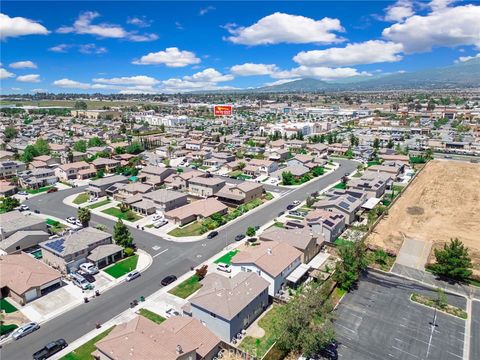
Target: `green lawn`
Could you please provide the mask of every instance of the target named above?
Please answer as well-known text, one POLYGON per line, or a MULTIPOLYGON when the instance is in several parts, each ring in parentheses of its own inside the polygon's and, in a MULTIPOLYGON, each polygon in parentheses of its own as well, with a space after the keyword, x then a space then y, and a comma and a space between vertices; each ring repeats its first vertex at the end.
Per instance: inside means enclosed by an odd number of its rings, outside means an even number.
POLYGON ((136 269, 137 264, 138 260, 138 255, 134 255, 132 256, 120 261, 113 265, 108 267, 103 270, 104 271, 115 278, 118 278, 136 269))
POLYGON ((103 200, 93 204, 87 206, 87 208, 92 209, 94 209, 108 204, 112 201, 110 200, 107 199, 103 200))
POLYGON ((381 162, 377 160, 373 160, 375 161, 369 161, 367 164, 368 167, 375 165, 381 165, 381 162))
POLYGON ((284 228, 284 223, 280 222, 275 222, 273 226, 281 228, 284 228))
POLYGON ((142 219, 142 217, 132 212, 134 218, 130 219, 126 219, 127 215, 128 212, 123 212, 117 207, 112 207, 104 210, 102 212, 109 215, 114 216, 120 219, 131 222, 134 222, 138 220, 142 219))
POLYGON ((18 310, 17 309, 17 308, 10 303, 7 299, 3 298, 1 299, 0 300, 0 310, 5 311, 5 313, 12 313, 18 310))
POLYGON ((96 350, 95 343, 106 337, 113 329, 115 327, 113 326, 95 337, 81 346, 69 353, 61 358, 61 360, 91 360, 92 358, 91 353, 96 350))
POLYGON ((480 287, 480 280, 475 279, 471 278, 467 280, 468 283, 473 286, 480 287))
POLYGON ((232 258, 240 251, 238 250, 232 250, 216 260, 215 262, 216 264, 221 263, 230 265, 231 263, 232 258))
POLYGON ((340 237, 339 237, 334 241, 334 245, 338 246, 347 245, 352 245, 353 243, 354 242, 350 241, 344 239, 340 237))
POLYGON ((261 358, 275 342, 277 340, 277 336, 273 333, 273 328, 275 324, 282 315, 281 306, 274 306, 267 314, 259 320, 258 325, 263 328, 265 332, 264 336, 260 338, 256 338, 251 336, 246 336, 240 344, 238 348, 251 354, 255 354, 256 358, 261 358))
POLYGON ((346 189, 346 184, 342 182, 340 182, 336 184, 333 188, 340 189, 346 189))
POLYGON ((46 186, 36 189, 26 189, 25 191, 29 194, 36 194, 48 191, 50 189, 54 187, 52 186, 46 186))
POLYGON ((168 292, 170 293, 181 298, 185 299, 196 291, 202 287, 202 286, 199 281, 199 277, 197 275, 193 275, 193 276, 187 279, 168 292))
POLYGON ((286 215, 286 219, 287 218, 298 220, 303 220, 304 218, 305 217, 290 215, 286 215))
POLYGON ((172 236, 179 237, 193 236, 197 236, 202 234, 202 226, 201 222, 197 221, 182 227, 178 227, 170 231, 168 234, 172 236))
POLYGON ((80 193, 73 201, 73 203, 79 205, 84 203, 88 201, 90 196, 88 193, 80 193))
POLYGON ((160 324, 166 320, 165 318, 153 312, 143 308, 139 310, 138 313, 148 319, 158 324, 160 324))
POLYGON ((15 330, 18 326, 14 324, 10 324, 6 325, 0 324, 0 336, 6 334, 7 334, 15 330))

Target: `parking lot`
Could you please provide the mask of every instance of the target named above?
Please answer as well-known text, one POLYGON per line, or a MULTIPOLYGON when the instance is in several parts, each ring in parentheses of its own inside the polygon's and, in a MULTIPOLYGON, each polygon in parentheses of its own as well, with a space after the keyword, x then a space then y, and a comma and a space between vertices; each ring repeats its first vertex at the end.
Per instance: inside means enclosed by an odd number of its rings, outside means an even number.
MULTIPOLYGON (((371 273, 359 283, 358 289, 346 295, 336 311, 335 327, 339 344, 339 359, 371 360, 378 359, 418 360, 427 359, 457 360, 463 358, 465 320, 438 312, 410 301, 410 295, 415 292, 435 298, 436 292, 410 281, 391 276, 371 273), (431 326, 436 314, 435 326, 431 326)), ((466 305, 465 299, 454 296, 448 296, 448 302, 453 305, 465 309, 466 305)))

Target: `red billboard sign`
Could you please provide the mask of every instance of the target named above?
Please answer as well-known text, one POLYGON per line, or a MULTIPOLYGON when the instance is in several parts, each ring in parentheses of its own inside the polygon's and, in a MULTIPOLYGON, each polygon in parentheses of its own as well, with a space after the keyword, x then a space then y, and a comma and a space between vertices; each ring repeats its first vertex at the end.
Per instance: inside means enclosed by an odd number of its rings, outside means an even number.
POLYGON ((231 116, 233 113, 233 106, 231 105, 214 105, 214 115, 217 116, 231 116))

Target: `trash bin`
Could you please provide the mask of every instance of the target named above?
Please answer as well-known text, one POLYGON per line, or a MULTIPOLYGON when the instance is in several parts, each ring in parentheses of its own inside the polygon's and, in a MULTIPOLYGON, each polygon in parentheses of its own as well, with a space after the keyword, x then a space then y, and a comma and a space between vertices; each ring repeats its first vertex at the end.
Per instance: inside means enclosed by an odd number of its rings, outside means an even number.
POLYGON ((145 297, 144 296, 140 296, 140 301, 143 302, 145 301, 145 297))

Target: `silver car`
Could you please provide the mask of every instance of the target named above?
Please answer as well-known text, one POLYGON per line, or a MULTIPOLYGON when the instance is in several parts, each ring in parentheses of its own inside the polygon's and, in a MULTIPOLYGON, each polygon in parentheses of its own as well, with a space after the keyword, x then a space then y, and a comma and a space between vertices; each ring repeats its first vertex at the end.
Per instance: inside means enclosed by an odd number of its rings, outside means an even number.
POLYGON ((12 334, 12 339, 17 340, 39 329, 40 327, 39 323, 34 322, 30 322, 16 329, 12 334))

